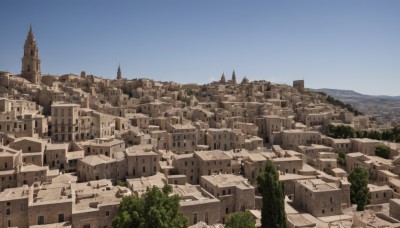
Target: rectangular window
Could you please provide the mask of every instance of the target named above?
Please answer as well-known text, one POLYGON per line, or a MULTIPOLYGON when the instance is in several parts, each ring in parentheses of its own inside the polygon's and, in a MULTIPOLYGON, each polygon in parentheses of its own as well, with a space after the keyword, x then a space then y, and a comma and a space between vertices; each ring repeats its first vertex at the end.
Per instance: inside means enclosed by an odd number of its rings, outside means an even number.
POLYGON ((205 211, 205 223, 208 224, 208 211, 205 211))
POLYGON ((10 215, 11 213, 10 209, 8 207, 6 210, 6 215, 10 215))
POLYGON ((193 216, 193 224, 197 224, 197 213, 194 213, 193 216))
POLYGON ((109 216, 109 211, 106 211, 106 216, 109 216))
POLYGON ((64 222, 64 214, 58 214, 58 221, 59 223, 64 222))
POLYGON ((44 225, 44 216, 38 216, 38 225, 44 225))

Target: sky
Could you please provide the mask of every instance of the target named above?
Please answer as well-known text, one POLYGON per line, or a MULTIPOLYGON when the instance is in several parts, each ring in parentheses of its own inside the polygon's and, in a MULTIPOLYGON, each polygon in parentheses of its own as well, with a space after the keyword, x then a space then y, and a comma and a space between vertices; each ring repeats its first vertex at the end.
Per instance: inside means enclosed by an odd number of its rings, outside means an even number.
POLYGON ((400 95, 400 1, 374 0, 289 0, 263 1, 213 0, 190 1, 184 0, 149 0, 137 1, 71 0, 67 1, 43 0, 39 1, 1 0, 0 5, 0 71, 9 71, 15 74, 20 74, 24 42, 31 23, 39 48, 42 74, 59 74, 73 73, 79 75, 81 71, 106 78, 115 78, 120 63, 123 76, 129 79, 145 77, 156 80, 184 83, 207 83, 219 79, 223 71, 229 79, 234 68, 239 81, 246 75, 251 80, 263 80, 291 85, 293 80, 304 79, 306 88, 323 88, 346 89, 373 95, 400 95))

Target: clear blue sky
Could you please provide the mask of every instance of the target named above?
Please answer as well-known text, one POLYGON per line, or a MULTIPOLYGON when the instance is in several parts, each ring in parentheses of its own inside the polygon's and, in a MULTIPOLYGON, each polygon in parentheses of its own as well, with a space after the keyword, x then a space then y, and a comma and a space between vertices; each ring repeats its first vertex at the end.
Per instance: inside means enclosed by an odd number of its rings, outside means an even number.
POLYGON ((371 0, 309 0, 249 1, 223 0, 179 1, 175 0, 145 1, 101 1, 97 0, 73 1, 59 1, 49 0, 35 1, 3 0, 0 3, 0 69, 20 73, 24 41, 31 23, 38 43, 43 73, 57 74, 72 73, 78 74, 83 70, 90 74, 111 78, 116 77, 117 66, 120 62, 123 75, 128 78, 147 77, 157 80, 168 81, 206 83, 219 78, 223 71, 229 79, 233 68, 239 80, 246 74, 250 80, 263 79, 275 82, 291 84, 292 80, 304 79, 307 88, 326 88, 349 89, 368 94, 400 95, 400 1, 371 0))

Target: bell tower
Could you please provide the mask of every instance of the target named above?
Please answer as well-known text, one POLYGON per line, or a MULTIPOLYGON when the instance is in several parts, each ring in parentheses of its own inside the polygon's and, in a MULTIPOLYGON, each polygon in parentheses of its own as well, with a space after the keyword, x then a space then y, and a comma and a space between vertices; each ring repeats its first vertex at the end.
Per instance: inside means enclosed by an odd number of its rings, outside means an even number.
POLYGON ((117 80, 118 80, 122 79, 122 75, 120 65, 118 66, 117 75, 117 80))
POLYGON ((38 47, 32 30, 32 26, 31 25, 24 45, 24 55, 22 59, 22 64, 21 77, 22 77, 35 84, 39 84, 41 81, 41 70, 40 66, 41 62, 38 55, 38 47))

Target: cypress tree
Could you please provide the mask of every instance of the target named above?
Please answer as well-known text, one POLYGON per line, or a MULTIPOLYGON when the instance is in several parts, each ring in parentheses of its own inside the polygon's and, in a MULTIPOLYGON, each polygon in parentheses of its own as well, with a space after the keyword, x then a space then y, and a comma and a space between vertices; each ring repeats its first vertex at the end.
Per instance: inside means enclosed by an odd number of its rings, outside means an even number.
POLYGON ((265 168, 261 172, 257 178, 258 187, 258 191, 262 194, 263 206, 261 213, 262 216, 261 221, 262 228, 286 228, 286 217, 284 204, 284 200, 285 199, 283 182, 279 181, 279 176, 278 172, 273 164, 271 160, 268 160, 265 168))
POLYGON ((368 185, 369 180, 368 177, 368 173, 366 169, 362 167, 357 167, 348 175, 348 180, 351 184, 350 189, 350 194, 351 202, 357 204, 357 206, 356 210, 359 211, 363 211, 365 206, 369 203, 369 194, 370 196, 368 185))

